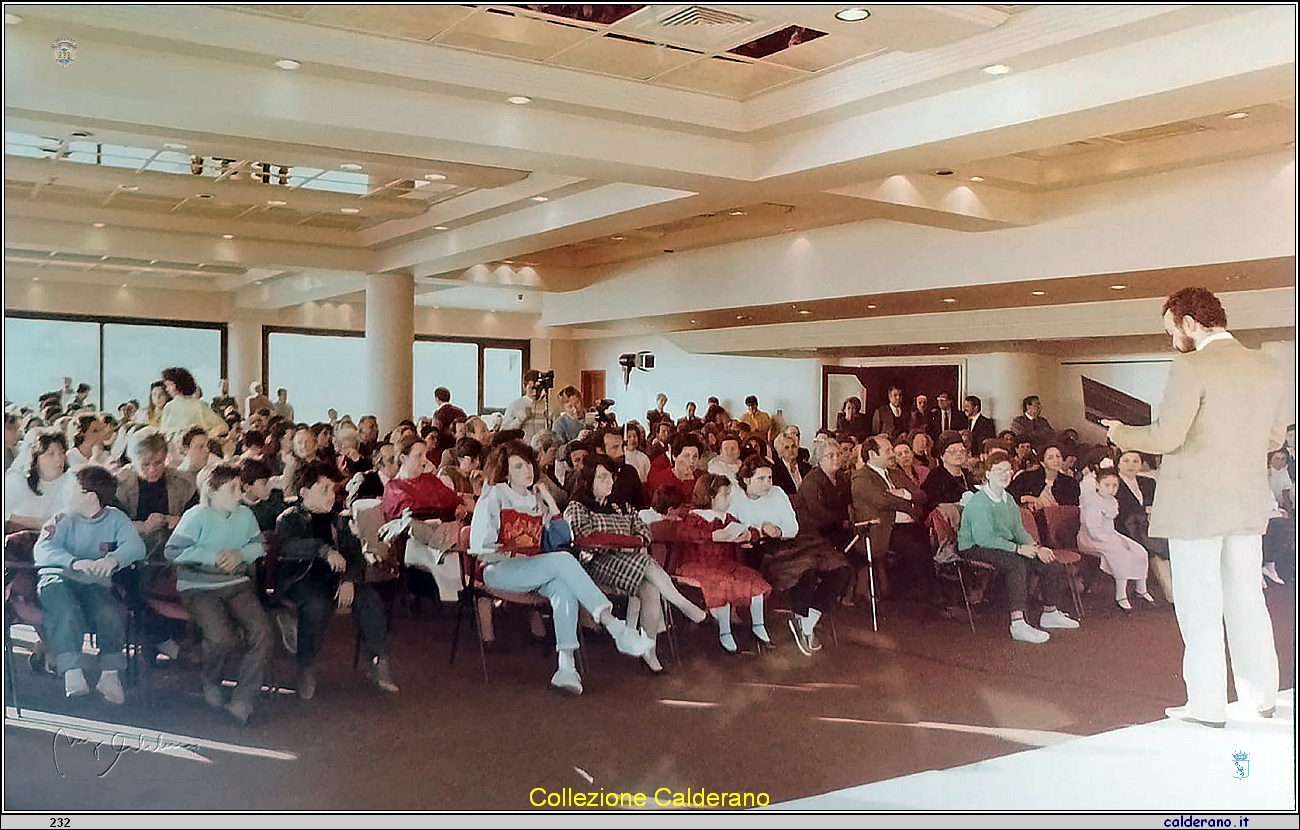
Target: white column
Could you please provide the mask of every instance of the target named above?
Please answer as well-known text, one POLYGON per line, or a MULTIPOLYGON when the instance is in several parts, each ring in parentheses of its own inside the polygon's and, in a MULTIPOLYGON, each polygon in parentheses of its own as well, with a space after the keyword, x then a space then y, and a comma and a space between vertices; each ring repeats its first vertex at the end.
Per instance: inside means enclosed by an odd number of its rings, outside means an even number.
POLYGON ((229 382, 230 394, 240 402, 241 408, 245 399, 249 394, 249 384, 262 378, 261 351, 261 324, 254 321, 231 321, 228 325, 228 355, 227 378, 229 382))
POLYGON ((414 336, 414 280, 412 276, 400 274, 368 275, 366 287, 366 350, 369 411, 377 416, 381 432, 388 432, 401 420, 412 417, 412 347, 414 336))

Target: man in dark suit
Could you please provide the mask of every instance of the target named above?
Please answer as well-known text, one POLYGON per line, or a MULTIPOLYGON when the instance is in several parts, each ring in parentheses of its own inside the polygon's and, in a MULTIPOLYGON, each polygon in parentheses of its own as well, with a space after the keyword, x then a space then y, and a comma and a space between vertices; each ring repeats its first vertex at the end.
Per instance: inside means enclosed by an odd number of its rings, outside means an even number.
POLYGON ((961 432, 969 427, 969 422, 964 412, 953 409, 951 396, 946 391, 939 393, 936 399, 937 408, 930 413, 930 422, 928 426, 928 431, 931 437, 937 440, 938 436, 944 432, 951 430, 961 432))
POLYGON ((879 562, 889 550, 908 576, 903 582, 924 599, 935 599, 937 595, 928 536, 917 520, 919 511, 907 490, 894 487, 888 476, 888 469, 895 462, 892 442, 883 436, 872 436, 861 445, 859 462, 850 482, 855 522, 878 520, 878 524, 872 526, 869 533, 873 555, 879 562))
POLYGON ((977 453, 986 439, 995 437, 996 433, 995 423, 991 419, 982 415, 982 402, 980 398, 972 395, 965 398, 963 404, 963 412, 967 417, 972 439, 972 446, 977 453))
POLYGON ((792 496, 798 492, 803 480, 811 471, 811 465, 800 457, 800 447, 795 438, 785 432, 776 437, 773 443, 776 459, 773 468, 773 484, 792 496))
POLYGON ((882 405, 874 412, 872 420, 872 434, 894 436, 907 431, 906 413, 902 407, 902 389, 895 385, 888 388, 888 403, 882 405))

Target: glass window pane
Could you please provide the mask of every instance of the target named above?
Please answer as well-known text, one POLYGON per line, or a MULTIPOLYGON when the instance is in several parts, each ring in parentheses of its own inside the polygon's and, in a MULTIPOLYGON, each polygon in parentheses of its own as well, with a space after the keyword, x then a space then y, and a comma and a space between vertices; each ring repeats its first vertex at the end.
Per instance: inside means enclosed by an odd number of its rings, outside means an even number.
POLYGON ((340 416, 351 415, 354 422, 368 412, 367 387, 369 372, 365 357, 365 341, 363 337, 313 335, 273 332, 268 336, 268 397, 275 401, 275 389, 284 388, 288 390, 287 400, 294 408, 295 421, 310 423, 327 420, 330 407, 336 409, 340 416))
POLYGON ((122 402, 132 399, 140 401, 142 408, 147 405, 150 384, 160 378, 163 368, 181 367, 189 370, 202 390, 204 398, 209 400, 220 393, 220 330, 136 324, 104 324, 104 404, 111 412, 122 402))
POLYGON ((522 395, 522 350, 484 348, 484 409, 490 411, 504 409, 522 395))
POLYGON ((437 409, 432 392, 439 387, 445 387, 451 392, 453 404, 471 414, 477 410, 478 378, 478 345, 473 343, 414 341, 413 346, 413 417, 430 416, 437 409))
POLYGON ((6 401, 35 409, 40 394, 62 390, 64 376, 71 378, 73 387, 83 382, 92 386, 90 400, 97 404, 99 400, 98 378, 99 372, 99 333, 97 323, 12 318, 6 317, 4 329, 4 392, 6 401))

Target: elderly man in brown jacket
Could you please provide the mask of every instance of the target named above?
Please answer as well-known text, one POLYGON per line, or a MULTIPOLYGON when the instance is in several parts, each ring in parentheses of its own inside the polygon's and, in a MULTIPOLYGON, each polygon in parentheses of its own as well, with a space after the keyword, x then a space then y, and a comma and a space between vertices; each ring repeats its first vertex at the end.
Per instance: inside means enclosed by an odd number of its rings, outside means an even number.
POLYGON ((1166 710, 1167 716, 1215 727, 1225 726, 1227 701, 1224 638, 1225 624, 1238 700, 1263 717, 1273 716, 1278 689, 1279 671, 1270 618, 1261 589, 1262 540, 1272 506, 1264 458, 1284 442, 1283 380, 1274 363, 1261 353, 1244 348, 1226 331, 1227 319, 1220 301, 1205 288, 1185 288, 1171 295, 1164 305, 1164 325, 1179 353, 1172 362, 1158 420, 1146 427, 1131 427, 1105 420, 1111 441, 1123 449, 1163 454, 1160 482, 1150 516, 1150 536, 1168 538, 1177 617, 1185 646, 1183 668, 1188 704, 1166 710))

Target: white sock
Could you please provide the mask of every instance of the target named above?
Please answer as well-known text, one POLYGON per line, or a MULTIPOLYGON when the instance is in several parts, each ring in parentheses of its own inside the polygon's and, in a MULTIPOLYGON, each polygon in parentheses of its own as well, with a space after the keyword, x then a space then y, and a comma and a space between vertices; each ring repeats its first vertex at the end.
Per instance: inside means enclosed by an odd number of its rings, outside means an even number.
POLYGON ((721 606, 710 610, 718 626, 720 636, 731 635, 731 610, 730 606, 721 606))
POLYGON ((1116 579, 1116 597, 1117 601, 1127 599, 1127 580, 1122 580, 1116 579))
POLYGON ((765 626, 764 602, 764 596, 760 594, 751 598, 750 605, 750 613, 751 625, 754 627, 761 627, 765 626))
POLYGON ((558 668, 563 671, 576 671, 576 665, 573 650, 558 650, 558 668))
POLYGON ((810 608, 808 615, 800 618, 800 624, 805 636, 811 636, 816 625, 820 618, 821 614, 819 610, 810 608))
POLYGON ((1146 579, 1145 577, 1135 581, 1135 589, 1138 594, 1144 594, 1149 593, 1146 579))
POLYGON ((1018 621, 1023 622, 1024 620, 1024 615, 1022 611, 1015 611, 1011 613, 1011 620, 1013 624, 1018 621))

